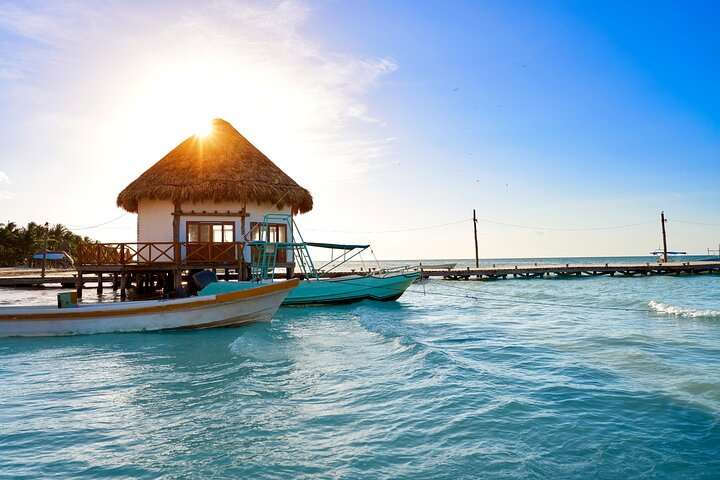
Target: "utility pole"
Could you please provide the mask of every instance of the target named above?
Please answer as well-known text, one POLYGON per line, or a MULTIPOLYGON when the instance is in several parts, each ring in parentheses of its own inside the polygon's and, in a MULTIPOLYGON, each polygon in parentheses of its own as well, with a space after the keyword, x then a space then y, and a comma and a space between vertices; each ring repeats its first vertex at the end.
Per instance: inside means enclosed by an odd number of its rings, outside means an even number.
POLYGON ((48 238, 49 226, 48 222, 45 222, 44 248, 43 249, 43 258, 41 276, 43 278, 45 277, 46 261, 47 252, 48 238))
POLYGON ((477 210, 473 209, 473 222, 474 230, 475 252, 475 258, 476 268, 479 268, 478 244, 477 233, 477 224, 476 211, 477 210))
POLYGON ((668 254, 667 249, 665 222, 667 221, 664 216, 664 211, 661 211, 661 223, 662 229, 663 251, 663 262, 666 263, 668 262, 668 254))

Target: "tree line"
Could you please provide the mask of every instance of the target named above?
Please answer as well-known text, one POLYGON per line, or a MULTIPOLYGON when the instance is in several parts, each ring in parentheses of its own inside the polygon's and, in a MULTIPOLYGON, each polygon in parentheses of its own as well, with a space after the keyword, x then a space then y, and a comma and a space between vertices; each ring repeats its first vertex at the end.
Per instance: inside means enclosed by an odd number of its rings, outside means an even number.
MULTIPOLYGON (((38 251, 43 249, 46 230, 45 225, 31 222, 25 227, 19 227, 13 222, 9 221, 5 223, 0 223, 0 266, 7 267, 29 265, 33 254, 38 251)), ((88 237, 75 234, 62 224, 56 224, 48 228, 48 251, 53 251, 64 249, 75 259, 76 257, 77 245, 94 241, 88 237)))

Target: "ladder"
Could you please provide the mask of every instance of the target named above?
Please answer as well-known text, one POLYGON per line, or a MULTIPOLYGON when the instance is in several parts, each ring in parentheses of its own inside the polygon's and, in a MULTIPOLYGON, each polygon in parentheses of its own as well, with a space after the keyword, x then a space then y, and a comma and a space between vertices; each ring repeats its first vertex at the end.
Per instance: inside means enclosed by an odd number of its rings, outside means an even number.
POLYGON ((260 229, 260 241, 249 242, 248 245, 257 249, 258 253, 252 257, 251 271, 252 279, 257 282, 268 281, 272 283, 274 279, 274 274, 277 263, 278 252, 282 250, 293 253, 293 260, 305 278, 320 278, 311 259, 307 247, 297 227, 291 214, 265 214, 260 229), (270 229, 271 225, 285 225, 288 238, 282 242, 277 238, 271 239, 270 229))

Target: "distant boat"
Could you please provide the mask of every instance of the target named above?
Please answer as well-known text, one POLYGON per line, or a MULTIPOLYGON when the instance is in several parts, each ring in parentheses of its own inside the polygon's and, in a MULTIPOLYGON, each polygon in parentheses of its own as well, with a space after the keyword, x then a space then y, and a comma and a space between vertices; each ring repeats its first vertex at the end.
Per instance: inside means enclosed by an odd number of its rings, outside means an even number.
MULTIPOLYGON (((657 261, 658 263, 662 263, 664 253, 666 252, 663 250, 655 250, 649 253, 652 255, 658 256, 657 261)), ((666 251, 667 255, 669 256, 682 255, 686 255, 687 253, 688 252, 680 251, 666 251)), ((668 261, 671 261, 671 258, 668 258, 668 261)))
POLYGON ((227 327, 270 320, 286 296, 298 285, 299 281, 295 280, 269 285, 257 286, 241 291, 170 300, 144 301, 81 305, 71 304, 65 308, 46 306, 0 307, 0 336, 44 336, 120 332, 126 332, 227 327))
POLYGON ((455 268, 457 264, 458 263, 444 263, 440 264, 421 264, 421 268, 425 270, 451 270, 455 268))
POLYGON ((215 294, 243 290, 259 284, 271 284, 275 282, 274 273, 278 257, 287 258, 287 253, 291 252, 304 278, 297 287, 287 295, 282 305, 312 305, 356 302, 365 299, 384 301, 390 301, 398 299, 412 283, 421 277, 418 267, 405 266, 388 269, 379 269, 365 275, 354 274, 335 277, 322 277, 320 271, 324 268, 329 267, 324 273, 326 274, 344 264, 367 249, 370 245, 352 245, 325 243, 305 242, 290 215, 280 214, 269 214, 264 217, 260 238, 264 239, 247 243, 257 252, 254 256, 251 271, 253 280, 249 282, 222 282, 212 283, 200 291, 199 295, 215 294), (308 252, 308 247, 324 248, 343 252, 342 260, 332 259, 320 268, 316 268, 308 252), (288 232, 292 232, 293 237, 287 242, 267 241, 270 236, 270 227, 284 221, 288 232))

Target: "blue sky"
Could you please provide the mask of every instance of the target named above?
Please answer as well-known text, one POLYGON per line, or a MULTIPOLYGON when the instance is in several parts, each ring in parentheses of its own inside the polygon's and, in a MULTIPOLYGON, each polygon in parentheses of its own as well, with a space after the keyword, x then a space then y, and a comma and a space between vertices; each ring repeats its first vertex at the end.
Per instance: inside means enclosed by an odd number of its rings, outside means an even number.
MULTIPOLYGON (((471 209, 478 211, 481 257, 592 255, 643 255, 660 244, 658 213, 666 211, 671 248, 701 253, 720 242, 720 103, 719 8, 711 3, 617 2, 479 2, 288 1, 284 2, 138 2, 0 3, 0 202, 0 216, 21 223, 34 219, 87 228, 123 214, 114 205, 115 196, 128 183, 193 132, 194 125, 218 116, 226 119, 315 196, 315 209, 298 220, 307 237, 323 241, 372 242, 382 258, 467 258, 473 256, 471 209)), ((105 241, 134 240, 134 215, 126 215, 113 223, 81 232, 105 241)))

